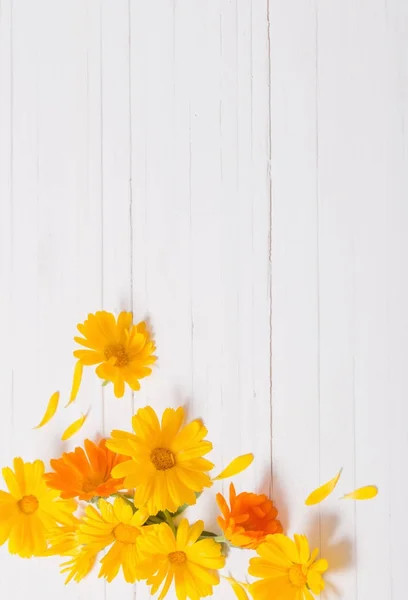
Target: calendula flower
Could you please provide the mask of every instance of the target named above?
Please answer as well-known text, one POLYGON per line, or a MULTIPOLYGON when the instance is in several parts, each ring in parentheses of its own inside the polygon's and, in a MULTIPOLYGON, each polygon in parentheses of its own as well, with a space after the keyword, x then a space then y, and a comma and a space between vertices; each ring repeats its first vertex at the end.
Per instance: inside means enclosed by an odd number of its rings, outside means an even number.
POLYGON ((71 559, 61 564, 61 574, 68 573, 65 583, 66 585, 72 580, 78 583, 90 573, 95 564, 97 556, 97 552, 84 548, 73 554, 71 559))
POLYGON ((45 556, 75 556, 79 549, 79 545, 77 537, 78 528, 80 523, 80 519, 73 518, 72 524, 68 525, 58 526, 51 528, 47 534, 48 548, 42 555, 45 556))
POLYGON ((123 489, 123 479, 113 479, 111 470, 127 458, 109 450, 106 446, 106 441, 102 440, 97 444, 87 439, 84 443, 85 450, 78 446, 73 452, 63 453, 61 457, 50 461, 51 467, 55 471, 45 474, 45 481, 49 487, 61 491, 61 498, 72 498, 77 497, 82 500, 89 500, 95 497, 107 497, 123 489))
POLYGON ((225 564, 225 558, 222 554, 221 545, 212 539, 199 539, 202 533, 204 525, 201 520, 190 526, 187 520, 183 519, 180 524, 175 535, 170 527, 165 523, 154 526, 152 532, 140 539, 140 552, 145 558, 141 568, 144 572, 143 577, 151 587, 151 594, 155 594, 161 587, 160 600, 166 596, 173 581, 175 582, 175 589, 178 600, 195 600, 212 595, 214 586, 219 584, 218 570, 223 568, 225 564))
POLYGON ((65 583, 67 584, 72 580, 79 582, 89 574, 95 564, 99 550, 93 547, 82 546, 78 539, 79 527, 82 521, 76 518, 70 526, 61 526, 51 529, 48 535, 48 542, 49 546, 46 552, 41 556, 59 556, 68 557, 70 558, 61 564, 61 574, 68 573, 65 583))
POLYGON ((83 366, 99 365, 96 369, 97 374, 102 380, 113 382, 115 397, 123 397, 126 382, 132 390, 140 390, 139 380, 151 374, 151 370, 149 366, 155 362, 156 358, 153 354, 155 350, 155 345, 150 336, 145 323, 133 324, 132 312, 121 312, 117 320, 111 312, 99 311, 94 314, 89 314, 88 319, 77 327, 83 337, 74 337, 75 341, 87 349, 74 350, 74 355, 78 360, 80 367, 76 369, 71 397, 72 402, 78 390, 83 366))
POLYGON ((9 468, 3 468, 2 474, 10 493, 0 490, 0 546, 8 540, 8 548, 10 553, 26 558, 43 554, 47 548, 48 532, 59 524, 70 525, 73 521, 73 513, 77 507, 76 501, 59 500, 59 493, 47 487, 44 480, 44 463, 39 460, 25 464, 21 458, 14 458, 14 471, 9 468))
POLYGON ((282 527, 280 522, 276 518, 278 513, 271 500, 266 495, 243 492, 237 495, 233 484, 231 482, 230 487, 230 508, 224 498, 221 494, 217 494, 217 501, 223 516, 216 519, 223 532, 225 537, 232 545, 243 548, 252 549, 256 548, 259 544, 265 540, 266 535, 271 534, 282 533, 282 527))
POLYGON ((123 498, 116 498, 113 505, 102 499, 98 503, 99 512, 94 506, 88 506, 79 526, 77 538, 82 547, 80 554, 76 557, 75 562, 72 566, 76 573, 81 563, 82 558, 96 554, 106 548, 111 547, 101 561, 101 568, 98 577, 104 577, 109 583, 115 578, 121 567, 126 582, 133 583, 138 579, 138 563, 139 559, 137 543, 137 538, 142 534, 142 527, 149 516, 146 510, 140 509, 134 513, 131 506, 123 498))
POLYGON ((128 456, 129 460, 118 465, 111 471, 114 477, 125 478, 124 485, 135 490, 134 502, 136 507, 146 506, 151 516, 164 509, 174 512, 185 503, 191 505, 196 503, 196 493, 200 493, 206 487, 211 487, 211 480, 207 472, 215 465, 202 457, 212 449, 212 444, 204 439, 208 431, 200 420, 195 420, 184 426, 184 412, 183 408, 165 410, 160 422, 154 410, 150 406, 137 410, 132 420, 134 435, 119 430, 111 432, 112 438, 107 441, 107 446, 112 450, 128 456))
POLYGON ((250 585, 250 592, 255 600, 269 600, 275 597, 281 600, 313 600, 312 592, 318 595, 324 588, 324 581, 321 575, 328 569, 328 562, 323 559, 316 560, 318 555, 317 548, 311 554, 308 541, 305 535, 294 535, 294 541, 281 534, 267 536, 267 540, 257 548, 258 557, 250 559, 249 574, 260 579, 250 585))

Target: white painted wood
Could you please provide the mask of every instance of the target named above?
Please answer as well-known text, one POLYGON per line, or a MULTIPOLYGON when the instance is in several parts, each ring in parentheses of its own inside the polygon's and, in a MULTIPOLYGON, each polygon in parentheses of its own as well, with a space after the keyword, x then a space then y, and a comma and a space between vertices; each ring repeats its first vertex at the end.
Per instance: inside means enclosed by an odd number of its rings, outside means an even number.
MULTIPOLYGON (((407 238, 408 222, 408 8, 403 0, 320 1, 194 0, 71 0, 0 0, 0 287, 2 414, 0 421, 0 463, 7 466, 14 456, 50 458, 79 441, 58 442, 64 427, 92 404, 83 436, 129 427, 132 410, 151 402, 158 410, 184 403, 192 417, 203 416, 215 448, 212 458, 220 468, 234 455, 253 450, 257 458, 251 470, 237 478, 237 488, 272 492, 288 531, 308 532, 333 565, 324 599, 399 600, 405 597, 405 548, 408 490, 404 475, 408 453, 406 383, 408 320, 407 238), (157 340, 159 361, 153 376, 143 382, 142 390, 119 401, 87 371, 78 403, 63 411, 44 430, 32 431, 54 389, 69 394, 74 361, 72 354, 76 323, 101 306, 108 310, 133 309, 136 319, 149 319, 157 340), (339 495, 367 483, 378 483, 381 493, 374 502, 357 505, 333 498, 314 510, 304 507, 304 498, 313 487, 333 476, 343 466, 339 495)), ((16 600, 27 597, 46 580, 46 597, 144 600, 150 597, 145 585, 105 584, 92 575, 84 584, 64 587, 55 562, 10 558, 5 547, 0 549, 0 595, 16 600)), ((209 527, 216 521, 215 493, 227 485, 215 485, 189 514, 203 513, 209 527)), ((234 551, 228 568, 242 578, 246 555, 234 551)), ((222 584, 214 598, 233 598, 227 585, 222 584)))

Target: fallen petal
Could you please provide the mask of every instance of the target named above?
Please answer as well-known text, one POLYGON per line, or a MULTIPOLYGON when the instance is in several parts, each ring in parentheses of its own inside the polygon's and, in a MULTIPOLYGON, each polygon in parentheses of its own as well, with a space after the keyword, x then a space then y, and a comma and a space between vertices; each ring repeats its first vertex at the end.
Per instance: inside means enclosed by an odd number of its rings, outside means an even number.
POLYGON ((219 480, 229 478, 234 476, 240 473, 249 467, 252 463, 254 459, 253 453, 242 455, 232 460, 228 466, 217 476, 212 480, 219 480))
POLYGON ((59 391, 53 393, 49 400, 45 413, 40 423, 33 429, 37 429, 42 427, 50 421, 55 414, 57 410, 59 402, 60 395, 59 391))
POLYGON ((341 468, 335 477, 326 483, 316 489, 309 495, 305 501, 305 504, 309 506, 317 504, 321 502, 330 495, 335 488, 341 475, 342 469, 341 468))

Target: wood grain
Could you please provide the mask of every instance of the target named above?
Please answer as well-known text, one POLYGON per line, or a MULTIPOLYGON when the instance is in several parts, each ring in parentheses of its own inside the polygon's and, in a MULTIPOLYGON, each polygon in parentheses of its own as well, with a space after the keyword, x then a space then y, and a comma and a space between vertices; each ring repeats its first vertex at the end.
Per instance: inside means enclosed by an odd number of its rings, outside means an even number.
MULTIPOLYGON (((61 444, 60 432, 90 405, 92 409, 82 435, 107 434, 114 427, 128 428, 133 410, 150 402, 158 409, 185 404, 191 417, 203 417, 214 445, 213 460, 220 469, 235 455, 253 450, 257 458, 251 469, 237 478, 237 488, 272 493, 288 531, 306 532, 332 564, 323 600, 400 600, 404 598, 408 487, 404 475, 407 460, 408 256, 408 8, 403 0, 325 0, 213 0, 115 0, 0 0, 0 300, 2 411, 0 422, 0 464, 9 466, 14 456, 47 459, 76 444, 77 438, 61 444), (78 401, 41 430, 33 431, 51 394, 58 389, 68 399, 74 363, 72 352, 76 324, 99 308, 115 311, 133 309, 136 320, 148 319, 156 337, 159 360, 153 376, 143 382, 141 391, 119 400, 87 371, 78 401), (381 495, 369 503, 339 502, 336 494, 320 507, 306 508, 303 501, 313 488, 331 478, 343 466, 338 496, 361 485, 378 483, 381 495)), ((0 548, 0 594, 14 600, 26 598, 46 580, 46 597, 144 600, 150 597, 145 585, 128 586, 119 579, 109 586, 93 575, 80 585, 64 587, 57 561, 22 561, 0 548)), ((208 528, 216 523, 215 492, 229 487, 219 482, 189 514, 205 515, 208 528)), ((247 556, 234 550, 228 570, 242 578, 247 556)), ((214 598, 233 598, 225 582, 215 592, 214 598)))

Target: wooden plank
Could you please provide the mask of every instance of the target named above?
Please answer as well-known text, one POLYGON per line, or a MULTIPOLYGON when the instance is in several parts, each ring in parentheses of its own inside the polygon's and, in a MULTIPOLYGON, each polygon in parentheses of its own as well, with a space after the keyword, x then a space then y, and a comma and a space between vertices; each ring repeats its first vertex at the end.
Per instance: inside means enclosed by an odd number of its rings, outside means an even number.
MULTIPOLYGON (((281 509, 284 524, 290 532, 308 531, 313 523, 311 511, 304 506, 306 495, 328 474, 320 472, 319 460, 320 438, 319 416, 320 412, 319 377, 320 356, 319 337, 319 308, 317 163, 316 80, 316 3, 293 0, 282 6, 281 2, 270 1, 271 118, 272 178, 272 429, 273 493, 281 509)), ((319 511, 316 510, 317 528, 313 527, 312 540, 319 546, 319 511)))

